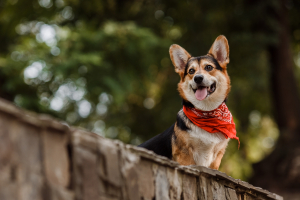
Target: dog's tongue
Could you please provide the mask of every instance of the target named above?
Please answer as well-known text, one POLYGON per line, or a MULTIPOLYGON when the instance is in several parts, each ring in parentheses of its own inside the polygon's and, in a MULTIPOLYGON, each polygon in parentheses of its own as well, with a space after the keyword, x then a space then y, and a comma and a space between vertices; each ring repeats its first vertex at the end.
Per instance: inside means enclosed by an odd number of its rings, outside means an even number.
POLYGON ((200 101, 204 99, 207 95, 207 88, 206 87, 202 87, 202 88, 197 89, 195 93, 195 95, 196 99, 200 101))

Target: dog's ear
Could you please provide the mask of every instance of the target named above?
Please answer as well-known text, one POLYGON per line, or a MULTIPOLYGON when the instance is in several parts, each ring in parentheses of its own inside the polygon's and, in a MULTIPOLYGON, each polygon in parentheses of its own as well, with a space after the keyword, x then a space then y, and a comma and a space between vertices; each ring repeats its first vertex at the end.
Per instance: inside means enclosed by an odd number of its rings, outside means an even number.
POLYGON ((178 73, 180 73, 184 72, 186 65, 188 61, 188 60, 191 56, 185 49, 178 45, 174 44, 172 46, 171 44, 169 51, 172 62, 175 67, 175 71, 178 73))
POLYGON ((229 63, 229 47, 228 42, 225 36, 221 35, 219 36, 218 36, 211 47, 209 51, 209 55, 210 54, 218 61, 221 66, 229 63))

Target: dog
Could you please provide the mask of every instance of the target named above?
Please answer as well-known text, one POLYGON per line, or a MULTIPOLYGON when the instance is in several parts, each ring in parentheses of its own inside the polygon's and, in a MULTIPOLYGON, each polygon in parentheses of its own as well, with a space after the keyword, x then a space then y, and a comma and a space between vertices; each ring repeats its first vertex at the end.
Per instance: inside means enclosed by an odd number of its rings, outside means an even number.
POLYGON ((159 155, 164 156, 177 162, 182 165, 196 165, 208 167, 214 169, 219 169, 221 161, 230 138, 237 139, 235 125, 233 121, 232 116, 225 103, 231 88, 230 79, 227 73, 227 65, 229 62, 229 47, 228 42, 225 36, 221 35, 216 38, 207 55, 195 57, 192 57, 185 49, 180 46, 175 44, 171 45, 169 52, 176 73, 180 74, 180 81, 178 84, 178 90, 183 102, 183 108, 178 112, 176 122, 169 128, 162 133, 139 145, 139 146, 153 151, 159 155))

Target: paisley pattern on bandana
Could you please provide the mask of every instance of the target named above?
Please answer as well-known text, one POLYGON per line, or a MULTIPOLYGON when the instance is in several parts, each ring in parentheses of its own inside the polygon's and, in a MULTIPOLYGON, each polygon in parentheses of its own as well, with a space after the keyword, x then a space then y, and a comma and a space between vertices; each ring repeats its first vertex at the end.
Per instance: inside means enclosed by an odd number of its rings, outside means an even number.
POLYGON ((215 118, 229 123, 233 123, 232 116, 231 112, 228 109, 228 108, 224 102, 218 107, 218 108, 212 111, 201 111, 194 108, 191 109, 193 113, 195 113, 198 117, 203 118, 207 118, 205 119, 211 118, 215 118))
POLYGON ((218 132, 223 133, 226 138, 237 139, 240 145, 239 139, 236 135, 235 123, 234 123, 232 115, 225 103, 223 102, 219 107, 214 110, 210 111, 202 111, 194 108, 190 108, 185 106, 183 106, 183 110, 185 114, 191 122, 202 129, 203 129, 210 133, 216 133, 218 132))

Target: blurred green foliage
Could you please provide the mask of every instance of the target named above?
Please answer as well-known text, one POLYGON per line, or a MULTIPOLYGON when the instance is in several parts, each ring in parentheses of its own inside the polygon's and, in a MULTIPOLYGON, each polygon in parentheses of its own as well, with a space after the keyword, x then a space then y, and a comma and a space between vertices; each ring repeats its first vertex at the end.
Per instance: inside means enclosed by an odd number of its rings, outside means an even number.
MULTIPOLYGON (((231 1, 201 1, 195 0, 179 1, 169 0, 164 1, 134 0, 130 1, 114 0, 81 1, 77 0, 41 0, 29 1, 7 0, 0 3, 0 79, 1 85, 0 96, 15 102, 18 106, 38 112, 47 113, 66 121, 72 125, 84 127, 106 137, 122 140, 127 143, 138 144, 161 132, 175 122, 176 114, 181 107, 181 100, 177 91, 179 76, 175 73, 168 54, 170 44, 177 43, 195 56, 206 54, 217 35, 223 34, 228 38, 230 47, 230 62, 228 70, 232 83, 232 89, 227 103, 234 117, 242 146, 239 151, 235 141, 231 142, 223 159, 221 170, 236 178, 245 179, 251 175, 251 164, 260 160, 272 150, 279 133, 272 117, 272 103, 270 95, 268 55, 265 48, 268 44, 276 42, 276 23, 262 11, 267 6, 277 6, 272 0, 262 1, 254 7, 246 1, 239 0, 231 1), (260 26, 268 27, 269 32, 261 31, 260 26)), ((300 32, 299 19, 294 17, 300 9, 299 3, 291 1, 291 27, 295 61, 299 73, 300 61, 300 32)))

